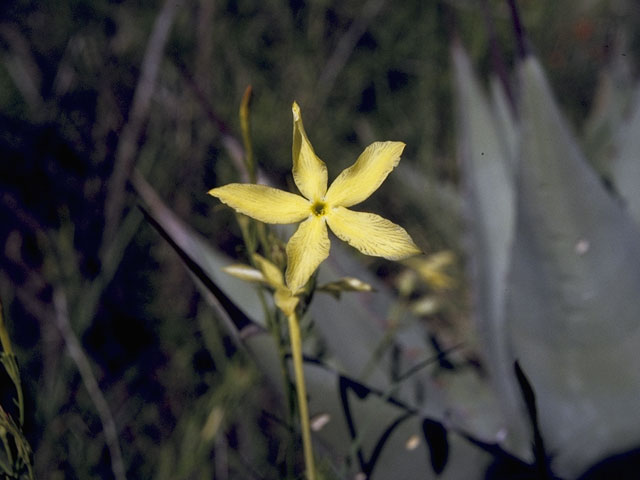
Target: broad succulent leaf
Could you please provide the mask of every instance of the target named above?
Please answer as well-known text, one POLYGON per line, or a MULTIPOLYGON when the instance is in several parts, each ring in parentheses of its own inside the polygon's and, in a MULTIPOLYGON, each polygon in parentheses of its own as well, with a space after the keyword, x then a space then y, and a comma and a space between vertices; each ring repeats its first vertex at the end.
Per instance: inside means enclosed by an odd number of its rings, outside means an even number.
POLYGON ((636 90, 632 108, 628 121, 621 126, 619 135, 617 139, 617 153, 614 157, 612 168, 612 178, 615 189, 622 197, 630 213, 639 226, 640 224, 640 85, 636 90))
POLYGON ((461 46, 455 45, 452 50, 457 100, 458 149, 463 169, 465 195, 471 255, 470 261, 478 325, 485 347, 485 356, 494 383, 502 401, 505 414, 503 421, 510 425, 509 445, 517 450, 527 450, 528 442, 524 422, 518 408, 519 392, 512 373, 513 363, 508 351, 504 310, 509 254, 513 236, 515 203, 512 170, 514 162, 507 156, 515 148, 516 134, 507 106, 503 105, 498 121, 472 69, 468 57, 461 46), (512 128, 504 132, 498 125, 510 122, 512 128))
POLYGON ((628 57, 623 55, 624 51, 619 51, 610 56, 613 61, 600 73, 591 109, 583 127, 582 140, 584 151, 590 163, 603 178, 612 181, 614 165, 622 142, 626 131, 624 127, 630 112, 629 106, 633 103, 634 95, 633 82, 628 57))
POLYGON ((259 298, 256 294, 254 285, 225 273, 222 268, 231 264, 231 260, 212 248, 204 239, 181 221, 172 210, 167 207, 154 189, 138 176, 134 183, 137 192, 149 211, 142 209, 148 220, 153 220, 169 235, 173 242, 193 258, 198 260, 198 264, 210 278, 220 285, 225 285, 225 292, 234 303, 242 306, 243 313, 260 323, 263 316, 263 311, 259 298))
POLYGON ((573 477, 604 456, 637 446, 640 442, 640 419, 637 408, 640 391, 640 358, 637 353, 640 342, 640 237, 637 226, 617 199, 613 198, 589 165, 559 111, 539 62, 530 56, 520 65, 522 142, 517 188, 517 222, 508 293, 506 322, 513 358, 519 361, 537 395, 540 426, 548 451, 553 453, 553 471, 562 476, 573 477))
POLYGON ((352 478, 357 472, 364 472, 371 480, 394 479, 480 479, 492 460, 491 455, 475 446, 457 433, 449 430, 440 422, 413 409, 384 392, 373 389, 364 384, 319 364, 306 363, 305 370, 310 398, 311 416, 328 415, 329 421, 325 427, 316 432, 317 438, 336 449, 339 455, 348 455, 350 450, 356 454, 352 456, 354 465, 346 478, 352 478))
MULTIPOLYGON (((419 361, 429 358, 434 358, 437 354, 426 340, 426 332, 416 319, 408 315, 403 318, 403 328, 397 331, 393 343, 377 357, 376 347, 381 346, 385 340, 386 323, 393 304, 393 299, 387 287, 340 245, 332 247, 332 254, 321 270, 319 279, 341 278, 347 273, 352 274, 372 285, 374 292, 355 293, 342 295, 339 300, 327 295, 316 294, 310 309, 316 328, 345 371, 356 378, 363 378, 371 385, 383 389, 389 388, 393 380, 393 370, 406 371, 419 361), (396 358, 391 358, 395 346, 396 358)), ((411 397, 424 395, 427 388, 431 406, 441 413, 445 407, 440 389, 424 384, 432 382, 420 373, 415 380, 417 384, 413 385, 411 397)))
MULTIPOLYGON (((493 113, 495 129, 498 134, 498 139, 502 147, 504 160, 506 163, 507 171, 510 176, 514 176, 517 165, 520 132, 518 127, 518 123, 511 100, 508 96, 504 85, 497 76, 492 75, 489 80, 490 87, 491 113, 493 113)), ((472 81, 477 84, 477 79, 472 77, 472 81)))
POLYGON ((452 246, 456 245, 460 238, 462 218, 461 196, 457 190, 450 185, 436 181, 432 178, 413 166, 400 163, 392 175, 388 178, 386 187, 389 192, 394 192, 393 204, 387 206, 395 212, 401 212, 406 224, 413 226, 412 231, 431 231, 438 237, 443 238, 443 243, 452 246))

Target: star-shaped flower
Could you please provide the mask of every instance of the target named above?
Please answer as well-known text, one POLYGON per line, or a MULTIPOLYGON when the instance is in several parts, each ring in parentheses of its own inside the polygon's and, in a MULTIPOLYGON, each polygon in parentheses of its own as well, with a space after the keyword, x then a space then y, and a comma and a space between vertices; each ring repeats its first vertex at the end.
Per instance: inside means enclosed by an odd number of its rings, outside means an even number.
POLYGON ((327 189, 328 177, 326 165, 316 155, 305 133, 298 104, 293 103, 293 178, 302 196, 263 185, 247 184, 230 184, 210 190, 209 194, 216 197, 239 212, 266 223, 279 224, 302 222, 287 244, 286 250, 288 261, 285 277, 288 286, 294 293, 303 287, 316 269, 329 255, 330 244, 327 226, 341 239, 365 254, 398 260, 421 252, 403 228, 375 214, 354 211, 347 208, 364 201, 378 188, 397 164, 405 145, 401 142, 376 142, 368 146, 353 165, 342 172, 327 189))

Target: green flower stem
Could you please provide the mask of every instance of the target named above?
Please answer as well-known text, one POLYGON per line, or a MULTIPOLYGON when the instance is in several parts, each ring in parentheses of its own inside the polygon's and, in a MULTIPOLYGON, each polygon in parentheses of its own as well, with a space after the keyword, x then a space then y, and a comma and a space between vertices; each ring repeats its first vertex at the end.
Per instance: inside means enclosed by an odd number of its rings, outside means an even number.
POLYGON ((242 99, 240 110, 240 119, 243 142, 245 153, 245 159, 250 183, 256 183, 256 171, 251 137, 250 128, 250 111, 249 107, 252 96, 252 87, 249 85, 246 89, 242 99))
MULTIPOLYGON (((288 425, 293 425, 294 421, 295 407, 295 403, 288 380, 288 374, 286 361, 285 340, 282 334, 282 316, 277 314, 274 315, 267 305, 263 290, 257 289, 260 301, 266 316, 267 327, 275 341, 278 352, 279 362, 282 376, 283 388, 287 403, 287 409, 288 415, 287 419, 288 425)), ((293 454, 295 447, 294 442, 292 439, 286 443, 286 452, 288 453, 285 458, 287 465, 288 478, 293 478, 294 465, 293 458, 293 454)))
POLYGON ((287 316, 288 319, 290 338, 294 366, 295 382, 298 399, 302 433, 303 447, 307 476, 308 480, 316 480, 315 468, 311 438, 311 434, 305 384, 303 367, 302 346, 298 317, 295 312, 287 316))

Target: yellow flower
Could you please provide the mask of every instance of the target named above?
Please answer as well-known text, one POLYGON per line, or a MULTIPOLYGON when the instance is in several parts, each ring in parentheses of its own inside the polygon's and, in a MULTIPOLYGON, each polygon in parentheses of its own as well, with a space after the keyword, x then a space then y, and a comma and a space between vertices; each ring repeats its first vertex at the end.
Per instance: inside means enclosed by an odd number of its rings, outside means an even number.
POLYGON ((293 178, 302 196, 263 185, 245 184, 231 184, 209 190, 209 194, 216 197, 239 212, 266 223, 283 224, 302 222, 287 244, 286 250, 288 261, 285 281, 293 293, 302 288, 322 261, 328 257, 330 247, 327 226, 341 239, 365 254, 396 260, 402 259, 421 252, 407 232, 401 227, 375 214, 353 211, 347 208, 364 201, 378 188, 397 164, 405 145, 400 142, 376 142, 367 147, 354 164, 340 173, 327 189, 328 176, 326 165, 316 155, 305 133, 298 104, 293 103, 293 178))

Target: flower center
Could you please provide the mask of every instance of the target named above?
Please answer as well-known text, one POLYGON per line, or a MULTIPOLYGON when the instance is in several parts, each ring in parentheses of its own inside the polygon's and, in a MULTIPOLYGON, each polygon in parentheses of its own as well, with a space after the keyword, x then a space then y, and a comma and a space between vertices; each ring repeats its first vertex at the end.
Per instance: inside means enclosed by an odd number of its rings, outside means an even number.
POLYGON ((322 201, 315 201, 313 205, 311 207, 312 214, 319 217, 327 214, 327 212, 328 208, 326 203, 322 201))

